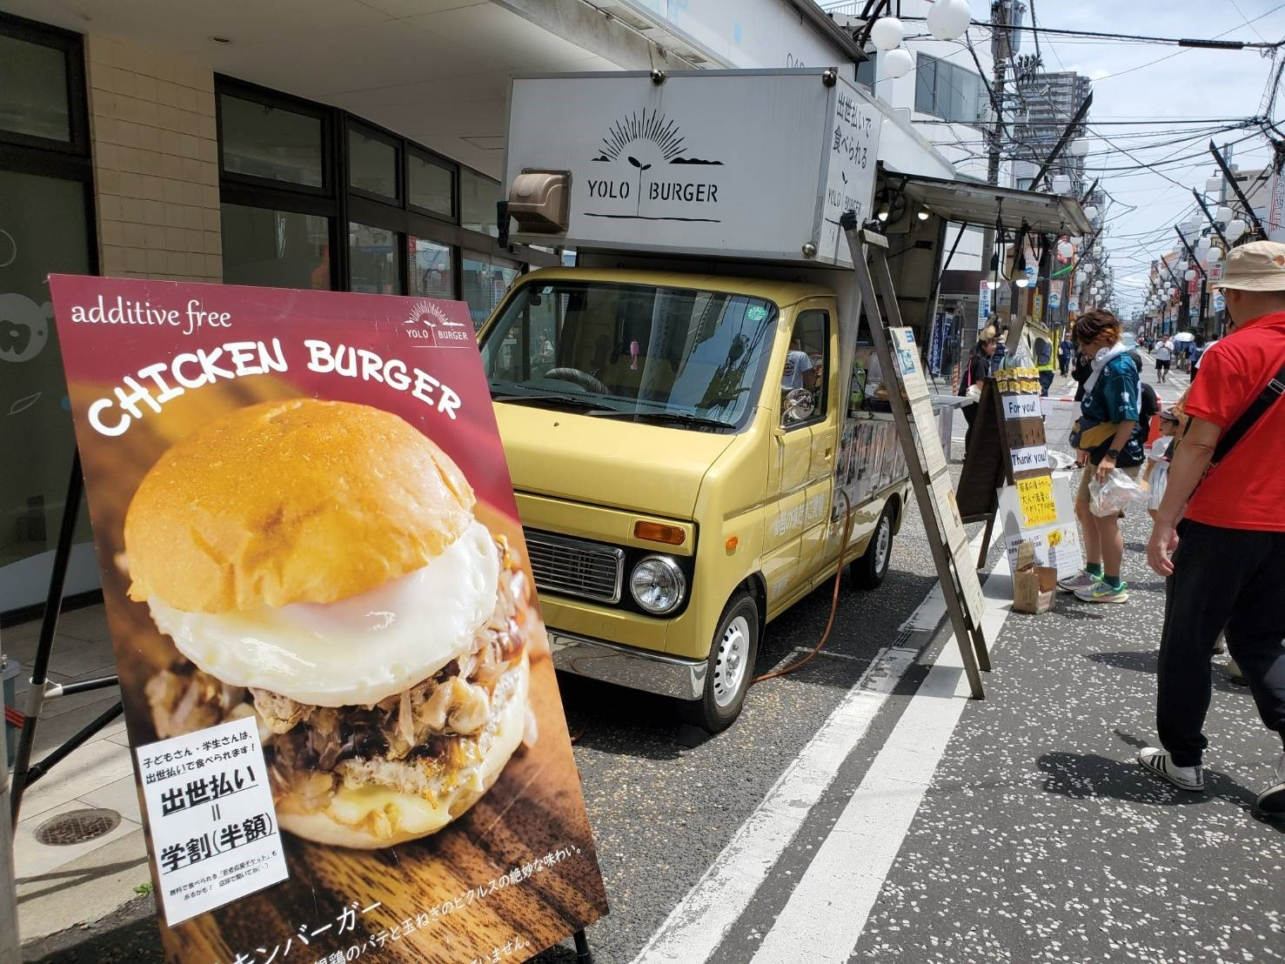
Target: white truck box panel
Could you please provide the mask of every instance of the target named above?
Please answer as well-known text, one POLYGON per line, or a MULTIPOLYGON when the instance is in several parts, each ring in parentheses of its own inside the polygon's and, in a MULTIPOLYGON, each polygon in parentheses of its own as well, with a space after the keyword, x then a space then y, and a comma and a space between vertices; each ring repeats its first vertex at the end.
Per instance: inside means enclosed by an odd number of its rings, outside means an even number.
POLYGON ((850 267, 849 251, 838 224, 840 215, 850 208, 863 221, 871 218, 881 114, 863 91, 836 75, 827 86, 823 70, 673 72, 658 86, 648 73, 622 72, 513 78, 510 94, 505 189, 524 171, 563 171, 571 173, 569 225, 565 235, 514 234, 516 240, 545 245, 659 252, 850 267), (808 244, 815 246, 815 256, 804 254, 808 244))

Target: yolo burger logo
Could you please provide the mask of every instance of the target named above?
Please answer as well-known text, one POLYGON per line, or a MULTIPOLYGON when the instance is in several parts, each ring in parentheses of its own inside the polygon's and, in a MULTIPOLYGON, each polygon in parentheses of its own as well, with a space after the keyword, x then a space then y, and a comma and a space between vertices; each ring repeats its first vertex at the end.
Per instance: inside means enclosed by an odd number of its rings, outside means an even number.
POLYGON ((470 338, 469 326, 459 321, 452 319, 443 306, 433 301, 424 300, 414 304, 404 324, 404 330, 409 338, 415 342, 415 347, 431 348, 443 343, 466 341, 470 338))
POLYGON ((689 156, 685 137, 676 123, 658 111, 644 110, 617 121, 603 138, 600 151, 591 161, 603 167, 586 179, 589 195, 586 216, 630 220, 681 221, 718 223, 722 220, 719 214, 721 161, 689 156))

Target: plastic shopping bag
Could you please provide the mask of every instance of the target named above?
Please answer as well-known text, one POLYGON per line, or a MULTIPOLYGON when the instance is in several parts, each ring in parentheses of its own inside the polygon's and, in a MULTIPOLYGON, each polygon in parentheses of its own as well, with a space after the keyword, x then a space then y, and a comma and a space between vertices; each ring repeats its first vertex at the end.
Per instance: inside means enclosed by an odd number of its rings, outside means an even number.
POLYGON ((1123 471, 1117 468, 1113 470, 1104 482, 1100 482, 1095 478, 1089 482, 1090 508, 1094 515, 1101 517, 1107 517, 1124 511, 1132 504, 1146 505, 1149 501, 1149 493, 1123 471))

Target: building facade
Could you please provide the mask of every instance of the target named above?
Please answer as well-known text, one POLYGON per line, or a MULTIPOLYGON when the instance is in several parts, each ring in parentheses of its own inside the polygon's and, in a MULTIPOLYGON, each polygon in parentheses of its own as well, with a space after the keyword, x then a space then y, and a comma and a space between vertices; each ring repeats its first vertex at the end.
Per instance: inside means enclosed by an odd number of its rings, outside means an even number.
MULTIPOLYGON (((446 297, 465 300, 479 325, 523 269, 558 261, 559 252, 500 245, 496 226, 510 73, 666 68, 840 66, 854 73, 860 56, 851 39, 810 4, 784 0, 614 0, 591 4, 578 0, 234 0, 179 6, 163 0, 83 0, 74 5, 12 0, 0 16, 0 416, 5 454, 0 461, 0 613, 12 619, 44 600, 75 450, 46 277, 66 273, 446 297)), ((82 508, 66 584, 69 595, 96 589, 98 576, 82 508)))

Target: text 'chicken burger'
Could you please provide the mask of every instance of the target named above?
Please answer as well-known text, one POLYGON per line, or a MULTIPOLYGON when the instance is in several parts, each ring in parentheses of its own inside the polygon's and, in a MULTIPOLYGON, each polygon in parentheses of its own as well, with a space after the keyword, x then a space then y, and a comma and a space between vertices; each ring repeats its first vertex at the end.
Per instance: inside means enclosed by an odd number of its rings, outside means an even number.
POLYGON ((455 463, 432 442, 396 415, 362 405, 301 399, 242 408, 173 445, 146 475, 127 510, 124 535, 131 598, 148 603, 153 620, 188 660, 152 677, 146 689, 159 737, 169 737, 255 713, 264 742, 281 828, 314 841, 369 850, 432 834, 467 810, 487 791, 530 730, 525 632, 531 621, 529 585, 511 550, 474 518, 475 493, 455 463))

